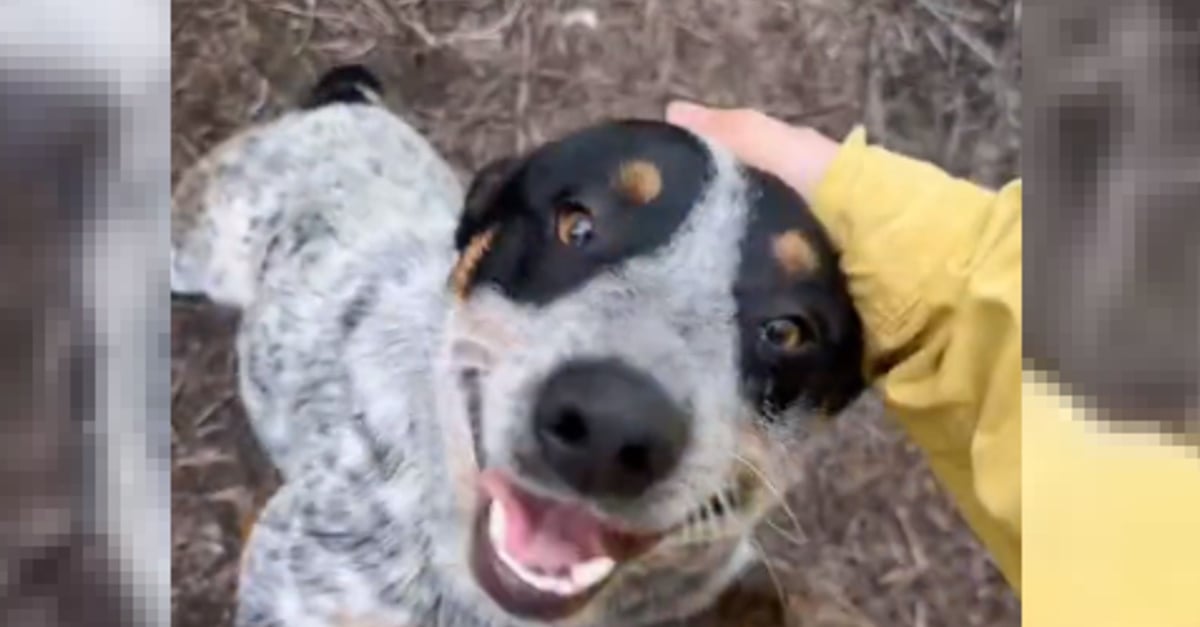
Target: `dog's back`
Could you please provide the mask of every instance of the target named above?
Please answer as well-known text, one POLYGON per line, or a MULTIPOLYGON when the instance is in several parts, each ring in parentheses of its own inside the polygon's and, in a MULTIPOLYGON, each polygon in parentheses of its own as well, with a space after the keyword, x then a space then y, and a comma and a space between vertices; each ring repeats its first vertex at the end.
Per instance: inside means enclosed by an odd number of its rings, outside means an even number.
POLYGON ((172 292, 204 295, 218 303, 241 310, 239 342, 241 394, 259 439, 285 477, 310 453, 311 440, 331 428, 326 421, 344 418, 352 410, 341 355, 348 335, 366 313, 379 274, 443 277, 453 257, 452 235, 464 192, 450 168, 420 134, 379 103, 378 83, 358 68, 340 68, 326 74, 295 109, 274 120, 230 137, 186 173, 175 191, 172 212, 172 292))
POLYGON ((271 282, 272 268, 298 262, 313 270, 326 263, 315 259, 329 251, 328 243, 337 242, 337 251, 365 249, 379 237, 408 232, 421 236, 453 226, 463 193, 450 168, 418 132, 377 102, 372 83, 340 83, 334 79, 359 80, 342 68, 325 76, 304 100, 305 106, 263 125, 252 127, 225 141, 186 173, 176 188, 172 212, 172 291, 203 294, 223 304, 246 308, 255 300, 260 285, 271 282))

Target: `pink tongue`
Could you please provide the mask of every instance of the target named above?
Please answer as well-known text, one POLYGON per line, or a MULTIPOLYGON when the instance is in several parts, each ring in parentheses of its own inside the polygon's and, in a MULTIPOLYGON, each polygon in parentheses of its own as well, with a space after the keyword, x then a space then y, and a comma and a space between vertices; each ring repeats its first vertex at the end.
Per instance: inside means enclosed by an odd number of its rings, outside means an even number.
POLYGON ((560 573, 574 565, 589 559, 605 555, 603 548, 604 527, 600 521, 580 507, 539 498, 522 491, 496 470, 486 470, 481 475, 481 483, 484 490, 504 511, 506 529, 503 549, 508 555, 528 568, 548 573, 560 573))

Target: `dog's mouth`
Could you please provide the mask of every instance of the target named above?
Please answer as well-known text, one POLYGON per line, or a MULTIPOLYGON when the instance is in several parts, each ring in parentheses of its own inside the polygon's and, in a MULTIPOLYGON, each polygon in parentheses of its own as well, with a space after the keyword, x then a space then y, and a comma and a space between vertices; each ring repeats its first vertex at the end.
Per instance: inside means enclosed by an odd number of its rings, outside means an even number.
POLYGON ((534 494, 504 471, 487 467, 481 439, 484 414, 483 389, 487 360, 472 360, 474 365, 458 368, 458 380, 478 462, 482 468, 478 474, 478 500, 474 515, 470 559, 471 567, 479 585, 499 606, 512 615, 533 620, 558 620, 580 611, 626 565, 663 544, 676 542, 686 545, 699 545, 739 533, 753 514, 757 482, 741 475, 693 509, 680 522, 658 531, 634 530, 597 514, 583 502, 558 500, 534 494))
MULTIPOLYGON (((628 532, 599 518, 581 504, 571 504, 537 496, 522 488, 508 474, 490 468, 479 473, 480 503, 476 513, 471 554, 472 567, 479 584, 500 606, 513 615, 542 620, 551 620, 567 616, 581 609, 611 575, 619 563, 631 559, 656 543, 662 534, 628 532)), ((469 367, 460 370, 459 379, 477 458, 484 464, 481 438, 483 412, 482 369, 469 367)))
POLYGON ((747 518, 749 495, 734 488, 720 491, 686 516, 683 521, 659 532, 635 531, 597 515, 583 503, 562 501, 536 495, 521 487, 511 476, 497 469, 486 469, 479 474, 480 504, 476 513, 470 563, 481 587, 508 613, 528 619, 551 620, 564 618, 581 610, 623 567, 661 544, 676 540, 685 545, 697 545, 727 536, 747 518))
POLYGON ((599 517, 583 505, 553 500, 530 493, 501 471, 490 469, 480 473, 481 505, 477 514, 471 560, 475 575, 486 592, 509 613, 532 619, 551 620, 567 616, 579 610, 611 577, 620 565, 637 557, 655 545, 666 534, 629 531, 599 517))

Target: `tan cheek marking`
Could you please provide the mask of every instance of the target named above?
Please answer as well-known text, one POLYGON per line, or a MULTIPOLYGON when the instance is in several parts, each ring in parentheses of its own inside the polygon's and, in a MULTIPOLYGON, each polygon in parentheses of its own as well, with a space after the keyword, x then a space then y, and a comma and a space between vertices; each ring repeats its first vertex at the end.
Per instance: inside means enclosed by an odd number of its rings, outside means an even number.
POLYGON ((495 235, 494 229, 490 229, 475 236, 460 256, 451 274, 450 281, 451 290, 460 299, 465 299, 469 285, 476 272, 479 263, 483 257, 489 250, 495 235))
POLYGON ((261 488, 256 490, 250 502, 248 510, 238 518, 241 546, 239 558, 239 573, 245 572, 249 555, 249 542, 260 517, 270 498, 275 491, 261 488))
POLYGON ((773 254, 777 262, 787 276, 792 278, 805 274, 813 273, 819 269, 820 263, 816 252, 807 238, 797 230, 789 230, 780 235, 776 236, 773 242, 773 254))
POLYGON ((617 184, 618 192, 631 202, 637 205, 644 205, 656 199, 662 191, 662 178, 660 170, 654 163, 644 160, 636 160, 622 164, 618 175, 617 184))

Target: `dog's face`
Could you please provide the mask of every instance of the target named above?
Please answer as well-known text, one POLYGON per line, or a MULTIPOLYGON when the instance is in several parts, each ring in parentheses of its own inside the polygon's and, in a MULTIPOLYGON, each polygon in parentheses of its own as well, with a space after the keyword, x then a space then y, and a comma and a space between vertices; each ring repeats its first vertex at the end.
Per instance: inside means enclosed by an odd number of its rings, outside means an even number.
POLYGON ((658 122, 623 121, 585 129, 521 158, 499 161, 481 172, 471 186, 456 237, 461 256, 451 281, 460 298, 448 326, 444 389, 455 417, 472 423, 479 470, 477 504, 467 533, 472 576, 497 605, 516 617, 576 624, 633 624, 706 602, 738 565, 751 529, 788 486, 791 448, 821 417, 837 413, 861 392, 861 330, 830 244, 800 198, 772 176, 739 166, 723 152, 681 129, 658 122))

